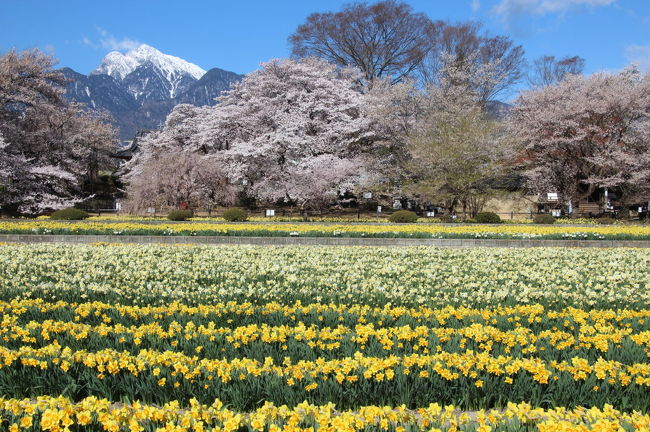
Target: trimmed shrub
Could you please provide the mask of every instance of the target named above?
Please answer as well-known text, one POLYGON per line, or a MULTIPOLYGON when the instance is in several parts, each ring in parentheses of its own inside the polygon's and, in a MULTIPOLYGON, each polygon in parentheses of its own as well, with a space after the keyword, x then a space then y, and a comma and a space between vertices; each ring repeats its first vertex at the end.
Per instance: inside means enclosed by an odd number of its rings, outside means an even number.
POLYGON ((615 219, 610 217, 601 217, 595 220, 600 224, 606 225, 610 225, 615 223, 615 219))
POLYGON ((170 212, 169 212, 166 218, 172 221, 185 221, 190 218, 193 217, 193 212, 190 210, 174 210, 170 212))
POLYGON ((416 213, 406 210, 399 210, 389 215, 389 221, 395 223, 413 223, 417 222, 418 217, 416 213))
POLYGON ((490 212, 481 212, 477 214, 475 218, 474 218, 477 223, 488 224, 498 224, 502 222, 501 218, 496 213, 490 212))
POLYGON ((243 222, 248 220, 248 214, 245 210, 238 208, 231 208, 224 211, 222 216, 226 221, 233 222, 243 222))
POLYGON ((556 220, 555 217, 550 214, 546 213, 542 213, 544 214, 538 214, 533 217, 533 223, 538 224, 554 224, 556 220))
POLYGON ((54 212, 50 215, 50 219, 57 220, 82 220, 88 218, 89 214, 85 211, 79 209, 73 208, 65 208, 67 209, 58 210, 54 212))

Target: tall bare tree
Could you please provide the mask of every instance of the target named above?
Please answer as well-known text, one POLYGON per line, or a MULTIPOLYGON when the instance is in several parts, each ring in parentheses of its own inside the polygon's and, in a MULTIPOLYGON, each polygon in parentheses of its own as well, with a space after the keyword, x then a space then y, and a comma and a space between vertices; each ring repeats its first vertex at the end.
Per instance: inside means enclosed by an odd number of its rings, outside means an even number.
POLYGON ((424 14, 414 12, 408 4, 391 0, 385 0, 374 4, 354 3, 337 12, 315 13, 311 14, 289 39, 293 55, 299 57, 317 56, 341 66, 354 66, 360 69, 367 83, 379 78, 390 78, 393 83, 399 82, 418 68, 429 50, 431 38, 435 32, 435 24, 424 14))
POLYGON ((537 88, 557 84, 569 75, 577 75, 581 74, 584 68, 585 60, 579 56, 567 57, 561 59, 557 59, 553 56, 546 55, 534 60, 532 67, 528 74, 527 79, 530 85, 537 88))
MULTIPOLYGON (((479 83, 474 83, 472 90, 478 97, 481 104, 494 99, 522 79, 525 66, 524 51, 522 46, 516 45, 508 36, 492 36, 484 31, 481 24, 477 22, 465 22, 456 24, 438 23, 434 25, 435 32, 431 33, 430 50, 419 68, 421 79, 426 83, 436 83, 440 78, 441 70, 444 65, 442 56, 451 54, 460 67, 467 70, 475 69, 483 65, 489 65, 493 76, 488 80, 483 80, 479 83), (476 63, 473 65, 465 64, 469 62, 476 63)), ((473 77, 467 76, 470 83, 473 77)))

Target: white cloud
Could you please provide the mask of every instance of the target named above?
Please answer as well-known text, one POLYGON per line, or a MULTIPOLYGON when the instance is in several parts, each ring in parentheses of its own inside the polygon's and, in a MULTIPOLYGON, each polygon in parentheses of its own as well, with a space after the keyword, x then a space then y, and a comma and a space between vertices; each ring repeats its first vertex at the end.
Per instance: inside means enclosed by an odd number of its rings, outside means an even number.
POLYGON ((472 0, 471 3, 471 9, 473 13, 477 13, 480 9, 481 6, 480 1, 481 0, 472 0))
POLYGON ((626 57, 630 63, 636 64, 638 68, 642 71, 646 72, 650 72, 650 44, 648 45, 628 45, 625 49, 625 53, 626 57))
POLYGON ((88 37, 84 36, 82 40, 82 43, 95 49, 97 49, 100 47, 90 39, 88 37))
POLYGON ((119 39, 104 29, 96 26, 96 28, 100 36, 99 42, 95 42, 89 38, 84 36, 82 43, 95 49, 103 48, 103 49, 115 51, 127 51, 138 47, 142 44, 135 40, 125 37, 119 39))
POLYGON ((531 15, 529 14, 543 15, 553 13, 563 13, 579 7, 592 7, 606 6, 612 4, 618 0, 501 0, 498 4, 493 7, 492 11, 496 14, 501 16, 507 18, 519 15, 531 15))
POLYGON ((491 13, 500 18, 505 27, 510 31, 518 34, 521 36, 526 35, 535 27, 531 27, 530 16, 541 16, 553 14, 561 16, 569 12, 582 9, 590 9, 614 4, 617 0, 500 0, 496 5, 491 8, 491 13))
POLYGON ((100 43, 103 48, 112 50, 123 51, 134 49, 140 46, 141 44, 140 42, 127 38, 118 39, 114 36, 102 28, 96 27, 101 36, 100 43))
POLYGON ((54 45, 50 44, 48 44, 43 47, 43 51, 52 56, 54 56, 56 52, 54 45))

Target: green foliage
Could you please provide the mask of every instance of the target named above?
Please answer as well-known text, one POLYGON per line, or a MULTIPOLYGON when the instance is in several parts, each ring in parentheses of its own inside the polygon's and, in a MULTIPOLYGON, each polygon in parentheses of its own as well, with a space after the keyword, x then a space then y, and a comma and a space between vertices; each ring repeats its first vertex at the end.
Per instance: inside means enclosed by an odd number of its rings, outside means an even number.
POLYGON ((85 211, 79 209, 73 208, 65 208, 67 209, 58 210, 54 212, 50 215, 50 219, 57 220, 82 220, 88 218, 89 214, 85 211))
POLYGON ((535 215, 533 219, 533 223, 538 224, 554 224, 556 220, 555 217, 550 214, 546 213, 542 213, 544 214, 539 214, 535 215))
POLYGON ((418 218, 417 214, 411 211, 405 210, 399 210, 390 215, 389 221, 395 223, 416 223, 418 218))
POLYGON ((495 213, 491 212, 482 212, 477 214, 475 218, 474 218, 477 223, 488 224, 497 224, 502 223, 502 221, 500 217, 495 213))
POLYGON ((243 222, 248 220, 248 214, 245 210, 238 208, 231 208, 224 211, 222 216, 226 221, 233 222, 243 222))
POLYGON ((407 149, 411 157, 406 168, 417 180, 408 186, 409 192, 440 202, 452 202, 463 204, 463 208, 473 213, 480 210, 486 197, 494 193, 489 179, 500 177, 507 172, 507 167, 501 162, 508 153, 509 140, 497 139, 498 123, 485 115, 484 110, 475 105, 475 98, 465 87, 457 87, 456 91, 439 93, 437 89, 430 96, 435 103, 443 102, 444 109, 434 111, 424 119, 418 133, 413 134, 408 141, 407 149), (446 100, 449 94, 457 95, 446 100))
POLYGON ((170 212, 169 212, 167 216, 168 219, 172 221, 184 221, 192 217, 194 213, 190 210, 174 210, 170 212))

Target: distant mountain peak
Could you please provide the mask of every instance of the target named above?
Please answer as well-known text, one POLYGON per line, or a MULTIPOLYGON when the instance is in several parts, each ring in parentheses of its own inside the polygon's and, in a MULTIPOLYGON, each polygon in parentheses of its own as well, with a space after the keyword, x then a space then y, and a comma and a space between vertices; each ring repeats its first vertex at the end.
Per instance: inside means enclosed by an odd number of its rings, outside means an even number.
POLYGON ((106 74, 111 76, 116 79, 121 80, 137 68, 145 63, 149 62, 163 74, 169 82, 173 82, 179 79, 184 75, 188 75, 198 80, 207 72, 196 65, 174 56, 163 53, 155 48, 145 44, 142 44, 136 48, 125 53, 114 51, 107 54, 103 59, 101 65, 94 70, 91 74, 106 74))
POLYGON ((86 105, 91 109, 110 113, 124 140, 132 139, 138 129, 154 129, 164 123, 167 116, 176 104, 187 103, 197 106, 211 106, 217 103, 215 99, 233 83, 241 79, 242 75, 216 68, 211 69, 207 72, 199 67, 180 58, 165 54, 153 47, 143 44, 125 53, 114 51, 107 54, 98 67, 87 76, 79 74, 68 68, 60 69, 70 81, 66 86, 66 98, 86 105))

